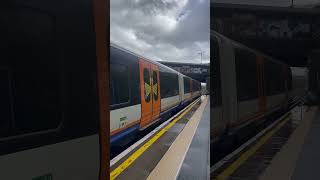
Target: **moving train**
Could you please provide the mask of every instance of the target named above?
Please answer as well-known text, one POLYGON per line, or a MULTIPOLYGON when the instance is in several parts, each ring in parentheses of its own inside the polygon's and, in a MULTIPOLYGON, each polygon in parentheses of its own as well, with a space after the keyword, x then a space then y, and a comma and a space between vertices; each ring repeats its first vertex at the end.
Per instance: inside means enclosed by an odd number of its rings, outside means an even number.
POLYGON ((240 136, 241 132, 249 132, 248 128, 260 124, 271 113, 287 109, 291 103, 297 100, 306 94, 306 79, 296 76, 289 66, 266 55, 233 41, 214 31, 211 31, 211 67, 213 68, 211 76, 211 117, 210 129, 211 135, 211 143, 221 142, 225 137, 233 137, 236 139, 240 136))
POLYGON ((166 66, 138 55, 114 44, 110 44, 110 96, 111 100, 110 105, 110 126, 111 146, 120 143, 131 137, 136 133, 145 130, 172 115, 187 105, 201 95, 201 83, 166 66))

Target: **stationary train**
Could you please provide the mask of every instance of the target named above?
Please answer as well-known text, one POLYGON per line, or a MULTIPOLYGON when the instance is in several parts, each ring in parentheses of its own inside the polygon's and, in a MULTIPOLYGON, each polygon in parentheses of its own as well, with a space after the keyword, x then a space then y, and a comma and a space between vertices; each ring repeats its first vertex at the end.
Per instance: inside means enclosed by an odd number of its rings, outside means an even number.
POLYGON ((127 50, 114 44, 110 44, 110 96, 111 100, 110 105, 110 126, 111 146, 116 145, 135 135, 139 132, 143 131, 157 124, 184 107, 201 95, 201 83, 155 61, 150 60, 127 50))
POLYGON ((108 138, 109 133, 108 118, 107 87, 107 60, 106 55, 108 47, 106 36, 109 36, 107 22, 107 12, 109 8, 102 1, 92 0, 74 1, 70 0, 44 1, 34 0, 36 1, 2 1, 0 7, 0 36, 1 40, 0 45, 1 58, 0 65, 0 110, 1 114, 0 127, 0 180, 44 179, 65 180, 75 179, 80 180, 86 180, 109 179, 106 173, 109 169, 108 162, 109 155, 108 138))
POLYGON ((107 1, 93 0, 71 1, 72 0, 42 1, 5 1, 0 4, 0 21, 3 28, 0 28, 0 85, 0 110, 1 114, 0 127, 0 180, 43 179, 74 179, 81 180, 108 179, 109 161, 109 118, 109 108, 113 109, 111 113, 112 118, 110 126, 114 137, 122 135, 128 132, 129 125, 136 125, 139 119, 139 131, 147 127, 161 117, 188 103, 194 98, 198 96, 198 83, 160 64, 139 58, 133 54, 111 47, 112 57, 124 59, 112 59, 111 73, 121 80, 110 84, 113 91, 109 98, 108 69, 109 30, 107 12, 107 1), (125 84, 126 76, 130 78, 125 84), (123 71, 123 74, 116 74, 123 71))
POLYGON ((253 127, 263 122, 267 116, 274 112, 287 109, 289 105, 300 98, 305 95, 306 79, 296 76, 289 66, 266 55, 233 41, 214 31, 211 31, 211 67, 213 68, 211 76, 211 121, 210 125, 211 135, 211 143, 216 143, 221 141, 228 137, 232 137, 236 139, 240 136, 241 132, 247 132, 251 130, 247 127, 253 127))

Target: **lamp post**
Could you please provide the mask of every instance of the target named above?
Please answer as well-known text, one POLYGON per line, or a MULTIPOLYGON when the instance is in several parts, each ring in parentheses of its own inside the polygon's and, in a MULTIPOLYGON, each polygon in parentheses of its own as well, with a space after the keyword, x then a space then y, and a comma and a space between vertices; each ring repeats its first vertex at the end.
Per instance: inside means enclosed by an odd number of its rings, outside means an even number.
POLYGON ((202 63, 202 58, 203 52, 202 49, 199 53, 201 58, 201 65, 202 63))

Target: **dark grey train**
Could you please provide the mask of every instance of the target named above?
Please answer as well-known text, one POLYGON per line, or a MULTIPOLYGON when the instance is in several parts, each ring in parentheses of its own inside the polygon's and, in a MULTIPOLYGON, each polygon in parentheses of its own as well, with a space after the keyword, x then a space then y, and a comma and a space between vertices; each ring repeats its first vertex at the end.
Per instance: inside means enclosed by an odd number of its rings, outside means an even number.
POLYGON ((262 122, 265 117, 274 112, 288 108, 289 104, 303 96, 305 93, 306 80, 296 76, 289 66, 283 63, 231 40, 215 32, 211 32, 211 61, 213 70, 211 76, 211 119, 211 143, 217 142, 225 137, 232 135, 236 137, 240 130, 253 124, 258 124, 262 122))

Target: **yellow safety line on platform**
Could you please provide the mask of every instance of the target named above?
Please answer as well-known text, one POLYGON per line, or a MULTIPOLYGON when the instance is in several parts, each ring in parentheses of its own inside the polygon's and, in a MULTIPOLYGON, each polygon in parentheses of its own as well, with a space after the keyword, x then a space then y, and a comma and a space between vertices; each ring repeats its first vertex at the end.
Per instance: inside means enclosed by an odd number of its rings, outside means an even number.
POLYGON ((274 133, 275 133, 282 127, 291 119, 290 116, 287 116, 283 118, 280 123, 277 124, 276 127, 263 136, 256 144, 245 152, 229 166, 216 177, 215 180, 224 180, 228 178, 231 175, 248 159, 263 145, 271 138, 274 133))
POLYGON ((136 151, 127 159, 115 169, 110 173, 110 179, 113 180, 118 176, 134 162, 138 157, 142 155, 144 151, 145 151, 155 142, 166 132, 178 121, 192 109, 196 103, 200 101, 200 99, 196 101, 193 104, 181 114, 177 117, 171 122, 162 129, 147 142, 136 151))
MULTIPOLYGON (((149 175, 147 180, 177 180, 178 176, 188 151, 203 115, 206 106, 209 98, 204 98, 200 106, 192 116, 189 121, 174 141, 170 146, 168 150, 149 175)), ((209 131, 209 126, 208 129, 209 131)))

